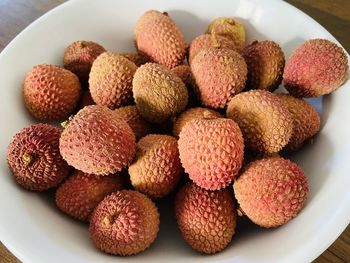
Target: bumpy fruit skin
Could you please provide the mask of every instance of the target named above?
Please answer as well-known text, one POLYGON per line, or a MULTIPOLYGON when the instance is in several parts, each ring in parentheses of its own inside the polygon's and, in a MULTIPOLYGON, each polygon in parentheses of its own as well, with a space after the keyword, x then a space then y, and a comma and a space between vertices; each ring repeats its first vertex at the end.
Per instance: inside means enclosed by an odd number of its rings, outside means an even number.
POLYGON ((201 51, 205 49, 212 48, 224 48, 233 50, 237 50, 235 43, 228 38, 220 35, 213 34, 213 35, 208 34, 204 34, 195 38, 191 43, 189 47, 189 53, 188 60, 190 64, 195 56, 201 51))
POLYGON ((218 118, 223 117, 219 112, 206 108, 196 107, 198 108, 191 108, 183 112, 176 120, 173 126, 173 135, 177 137, 178 137, 182 129, 185 125, 191 121, 199 119, 210 118, 218 118))
POLYGON ((271 154, 276 153, 282 149, 288 142, 292 134, 293 128, 293 119, 287 107, 276 94, 263 90, 251 90, 251 91, 240 93, 233 98, 228 105, 227 110, 227 117, 236 121, 242 131, 246 146, 253 151, 262 153, 271 154))
POLYGON ((348 69, 349 69, 347 56, 344 50, 339 46, 337 44, 325 39, 313 39, 305 42, 297 49, 294 52, 287 62, 283 77, 284 85, 291 95, 298 97, 318 97, 332 92, 339 88, 344 83, 348 77, 348 69))
POLYGON ((183 173, 179 156, 177 141, 175 138, 167 135, 163 135, 151 134, 144 137, 138 142, 137 147, 136 156, 133 163, 130 165, 129 170, 130 179, 132 184, 135 189, 147 195, 152 198, 159 198, 163 197, 172 191, 179 181, 183 173))
POLYGON ((207 30, 206 33, 220 35, 228 38, 235 43, 235 46, 239 49, 237 50, 241 50, 244 48, 245 44, 245 40, 246 36, 244 27, 242 23, 236 19, 227 17, 221 17, 214 19, 209 25, 207 30))
POLYGON ((97 105, 103 105, 113 109, 132 103, 132 80, 137 67, 133 62, 123 56, 115 54, 111 52, 105 52, 96 58, 92 66, 89 79, 89 85, 91 96, 97 105))
POLYGON ((181 79, 186 86, 188 91, 188 105, 186 106, 196 106, 200 105, 199 94, 198 90, 196 86, 194 78, 192 74, 190 66, 185 64, 183 64, 173 68, 172 71, 174 73, 181 79))
POLYGON ((238 173, 242 165, 244 154, 244 143, 241 131, 238 126, 233 120, 220 118, 214 119, 202 119, 194 120, 185 125, 180 132, 178 144, 181 162, 185 170, 189 175, 190 179, 199 186, 208 190, 216 190, 224 188, 230 184, 238 173))
POLYGON ((228 190, 224 189, 217 191, 209 191, 201 188, 191 183, 189 183, 182 188, 177 194, 175 208, 177 224, 186 242, 194 249, 202 253, 211 254, 221 251, 230 243, 235 232, 237 215, 236 214, 235 207, 232 196, 228 190))
POLYGON ((279 97, 287 107, 292 116, 294 126, 293 131, 288 143, 285 147, 286 150, 294 151, 299 149, 304 143, 318 133, 320 129, 320 117, 317 111, 308 103, 305 100, 296 98, 289 95, 281 94, 280 93, 279 97))
POLYGON ((131 61, 138 67, 150 61, 143 55, 137 52, 129 52, 127 53, 122 53, 121 55, 125 57, 131 61))
POLYGON ((186 43, 183 35, 173 20, 169 16, 167 13, 162 13, 158 11, 151 10, 146 12, 141 16, 136 25, 135 34, 136 45, 139 52, 147 56, 152 61, 170 68, 172 68, 182 63, 185 57, 186 51, 186 43))
POLYGON ((235 196, 242 210, 254 223, 267 228, 276 227, 285 224, 297 215, 305 205, 308 193, 308 186, 307 179, 298 165, 288 160, 278 157, 268 158, 255 161, 249 164, 234 184, 234 190, 235 196))
POLYGON ((128 124, 123 119, 115 117, 115 113, 106 107, 95 105, 85 107, 81 110, 69 121, 60 138, 60 151, 64 159, 72 166, 78 170, 91 174, 102 175, 114 174, 129 165, 132 160, 136 149, 135 136, 128 124))
POLYGON ((63 159, 59 151, 59 140, 61 132, 58 128, 45 124, 37 124, 23 129, 14 136, 8 147, 7 154, 7 158, 8 164, 16 181, 23 187, 29 190, 36 191, 43 191, 55 187, 69 174, 70 170, 69 166, 63 159))
POLYGON ((229 100, 236 94, 240 92, 244 88, 247 74, 247 66, 242 56, 235 51, 227 49, 221 49, 211 48, 201 51, 196 55, 191 64, 191 69, 197 85, 202 104, 208 107, 219 109, 224 108, 229 100))
POLYGON ((74 110, 78 104, 81 93, 81 89, 78 77, 70 71, 53 65, 42 64, 33 67, 27 74, 24 81, 23 91, 24 101, 27 108, 32 115, 39 120, 48 121, 55 120, 69 116, 74 110))
POLYGON ((65 213, 81 221, 88 222, 91 214, 97 205, 108 195, 123 188, 123 177, 120 175, 107 176, 101 177, 91 174, 87 174, 80 171, 76 170, 73 175, 68 178, 62 185, 60 185, 56 192, 56 205, 65 213))
POLYGON ((142 117, 152 123, 162 123, 181 112, 184 110, 188 102, 188 92, 186 87, 182 80, 169 69, 163 66, 153 63, 148 63, 138 68, 134 76, 133 83, 133 93, 137 108, 142 117))
POLYGON ((122 107, 119 108, 114 110, 115 114, 119 117, 123 118, 127 123, 135 134, 136 140, 138 140, 143 137, 150 133, 151 129, 151 125, 144 120, 139 113, 135 105, 131 105, 122 107))
POLYGON ((276 43, 272 41, 267 40, 265 41, 255 41, 249 45, 245 47, 242 51, 242 55, 246 61, 248 70, 248 75, 246 85, 247 89, 261 89, 266 90, 273 91, 279 86, 281 82, 285 63, 284 54, 280 46, 276 43))
POLYGON ((87 83, 88 81, 90 71, 93 61, 102 53, 106 51, 104 47, 92 41, 86 41, 80 40, 72 43, 65 49, 63 61, 65 68, 71 71, 77 75, 82 83, 87 83))
POLYGON ((96 247, 105 252, 111 254, 125 256, 140 253, 149 247, 153 243, 157 236, 159 229, 159 214, 156 206, 148 197, 136 191, 128 190, 122 190, 111 194, 104 199, 96 208, 92 215, 89 228, 91 237, 96 247))

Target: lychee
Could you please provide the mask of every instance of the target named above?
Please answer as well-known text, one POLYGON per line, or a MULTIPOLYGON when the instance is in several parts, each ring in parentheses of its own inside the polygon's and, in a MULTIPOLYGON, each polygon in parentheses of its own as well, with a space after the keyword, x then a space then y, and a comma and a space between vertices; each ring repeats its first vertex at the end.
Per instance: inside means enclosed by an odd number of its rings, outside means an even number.
POLYGON ((320 129, 320 116, 316 110, 307 102, 305 100, 296 98, 282 93, 279 97, 287 107, 292 116, 293 122, 293 131, 288 143, 285 147, 286 150, 296 150, 300 148, 307 140, 311 139, 314 135, 318 133, 320 129))
POLYGON ((188 102, 188 92, 186 87, 182 80, 169 69, 163 66, 153 63, 148 63, 138 68, 133 79, 133 93, 137 108, 142 117, 152 123, 162 123, 181 112, 184 110, 188 102))
POLYGON ((163 135, 151 134, 144 137, 138 142, 135 159, 128 169, 131 182, 134 188, 152 198, 159 198, 163 197, 172 191, 180 179, 183 173, 179 156, 177 141, 175 138, 167 135, 163 135))
POLYGON ((80 40, 72 43, 65 49, 63 61, 65 68, 71 71, 77 75, 82 83, 87 83, 88 81, 90 71, 93 61, 102 53, 106 51, 104 47, 97 43, 92 41, 86 41, 80 40))
POLYGON ((113 109, 132 103, 132 82, 134 74, 137 68, 135 64, 123 56, 109 52, 105 52, 96 58, 92 66, 89 79, 89 86, 91 95, 96 104, 106 106, 113 109))
POLYGON ((153 243, 157 236, 159 229, 159 215, 156 205, 146 196, 136 191, 128 190, 121 190, 113 193, 105 198, 96 208, 92 215, 89 228, 91 237, 96 247, 107 253, 117 255, 125 256, 140 253, 149 247, 153 243))
POLYGON ((78 104, 81 93, 81 89, 78 77, 70 71, 53 65, 41 64, 33 67, 27 74, 24 81, 23 94, 25 104, 30 113, 36 118, 40 120, 50 121, 67 117, 72 113, 78 104))
POLYGON ((224 188, 230 184, 237 175, 242 165, 244 154, 244 144, 242 134, 238 126, 233 120, 223 118, 205 119, 206 118, 190 121, 182 129, 179 135, 179 139, 178 143, 181 162, 186 172, 188 173, 191 180, 201 187, 210 190, 216 190, 224 188))
POLYGON ((227 117, 236 121, 242 131, 246 147, 255 152, 265 153, 269 154, 276 153, 282 149, 288 142, 292 134, 293 128, 293 119, 287 107, 276 94, 263 90, 253 90, 241 93, 232 98, 227 108, 227 117))
POLYGON ((177 193, 175 207, 177 224, 186 242, 194 249, 202 253, 211 254, 221 251, 230 243, 235 232, 236 224, 236 214, 235 207, 232 196, 228 190, 224 189, 216 191, 209 191, 199 187, 194 184, 188 183, 177 193))
POLYGON ((343 48, 332 42, 326 39, 312 39, 305 42, 299 47, 294 52, 287 62, 283 77, 284 85, 291 95, 298 97, 317 97, 328 94, 339 88, 344 83, 348 77, 348 69, 349 69, 347 56, 343 48))
POLYGON ((61 135, 60 142, 60 151, 64 159, 75 168, 85 173, 100 175, 114 174, 129 165, 133 158, 136 148, 135 137, 129 125, 122 118, 116 118, 114 111, 113 111, 104 106, 93 105, 85 107, 81 110, 69 121, 61 135))
POLYGON ((59 139, 62 132, 57 128, 47 124, 37 124, 23 129, 13 137, 8 147, 7 156, 8 164, 16 181, 23 187, 29 190, 38 191, 43 191, 55 187, 69 174, 70 170, 69 166, 63 159, 59 151, 59 139))
POLYGON ((242 54, 247 64, 248 71, 248 75, 246 85, 247 89, 261 89, 265 90, 274 91, 280 84, 282 80, 283 71, 285 63, 284 54, 281 48, 278 44, 274 42, 269 40, 263 41, 255 41, 253 42, 242 50, 242 54))
POLYGON ((298 214, 305 204, 308 192, 308 186, 307 179, 298 165, 288 160, 278 157, 268 158, 258 160, 251 163, 244 169, 244 171, 234 183, 234 193, 241 209, 254 223, 267 228, 280 226, 288 222, 298 214))
POLYGON ((61 185, 60 185, 56 192, 56 205, 65 213, 81 221, 89 221, 90 215, 98 204, 104 197, 111 193, 123 189, 123 179, 122 175, 102 176, 98 176, 91 174, 87 174, 77 170, 61 185))
POLYGON ((224 108, 230 99, 244 88, 247 74, 247 66, 242 56, 235 51, 227 49, 223 49, 209 48, 211 49, 206 49, 198 53, 193 60, 191 64, 191 68, 199 93, 202 104, 208 107, 217 109, 224 108))
POLYGON ((166 12, 163 13, 155 10, 151 10, 146 12, 141 16, 136 25, 135 34, 136 45, 139 52, 147 56, 152 61, 167 67, 172 68, 182 63, 185 57, 186 51, 186 43, 183 35, 175 23, 166 12))

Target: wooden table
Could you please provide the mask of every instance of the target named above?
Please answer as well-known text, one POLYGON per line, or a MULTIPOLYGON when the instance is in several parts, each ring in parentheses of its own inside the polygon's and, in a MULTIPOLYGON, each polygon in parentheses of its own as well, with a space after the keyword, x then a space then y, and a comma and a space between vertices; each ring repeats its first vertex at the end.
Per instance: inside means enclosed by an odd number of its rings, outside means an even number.
MULTIPOLYGON (((19 33, 30 23, 43 14, 61 3, 65 2, 65 0, 0 0, 0 51, 19 33)), ((350 23, 350 0, 296 0, 287 0, 287 1, 311 16, 321 24, 339 40, 348 52, 350 52, 350 37, 349 33, 350 23)), ((350 226, 348 226, 341 236, 318 258, 314 261, 318 263, 329 262, 337 263, 346 262, 350 262, 350 226)), ((10 263, 19 262, 0 242, 0 263, 10 263)))

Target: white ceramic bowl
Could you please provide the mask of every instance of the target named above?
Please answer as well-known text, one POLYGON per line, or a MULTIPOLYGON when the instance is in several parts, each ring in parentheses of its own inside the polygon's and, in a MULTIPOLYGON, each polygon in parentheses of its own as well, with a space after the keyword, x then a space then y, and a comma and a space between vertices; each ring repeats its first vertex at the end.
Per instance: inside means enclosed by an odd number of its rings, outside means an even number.
POLYGON ((306 39, 320 37, 336 41, 328 32, 312 19, 293 7, 281 1, 269 0, 224 0, 220 1, 204 0, 181 0, 175 1, 153 0, 142 1, 138 0, 119 1, 113 0, 75 0, 70 1, 51 11, 33 23, 12 41, 0 56, 0 120, 1 126, 0 151, 0 239, 21 261, 30 263, 88 262, 206 262, 211 261, 230 262, 308 262, 315 258, 331 244, 348 224, 350 217, 350 183, 348 154, 350 153, 350 116, 347 112, 350 98, 350 85, 348 81, 338 92, 320 99, 313 100, 322 117, 322 130, 312 145, 305 147, 303 151, 292 157, 304 170, 308 178, 311 190, 307 204, 299 216, 284 226, 273 230, 260 229, 247 221, 241 222, 231 244, 221 253, 210 256, 201 255, 192 250, 182 239, 174 221, 171 205, 164 201, 160 202, 161 216, 161 228, 157 241, 146 251, 136 256, 126 258, 109 256, 96 250, 90 240, 87 227, 74 221, 58 212, 50 198, 46 195, 29 192, 21 189, 14 183, 6 163, 6 148, 12 136, 22 128, 34 122, 23 106, 22 95, 22 83, 24 75, 33 65, 43 63, 62 64, 63 49, 70 43, 78 39, 95 40, 110 50, 119 52, 133 50, 133 32, 136 21, 145 10, 151 9, 166 10, 180 27, 188 41, 203 32, 211 19, 220 16, 233 16, 241 18, 247 30, 249 42, 254 39, 270 39, 279 43, 288 57, 295 48, 306 39))

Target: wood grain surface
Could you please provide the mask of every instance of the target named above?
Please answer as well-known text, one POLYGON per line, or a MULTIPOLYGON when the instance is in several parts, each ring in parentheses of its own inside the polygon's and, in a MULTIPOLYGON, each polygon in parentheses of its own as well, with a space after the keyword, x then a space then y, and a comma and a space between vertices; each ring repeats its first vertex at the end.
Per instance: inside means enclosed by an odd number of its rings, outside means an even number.
MULTIPOLYGON (((0 0, 0 51, 18 34, 28 25, 37 18, 51 9, 66 1, 64 0, 0 0)), ((286 0, 291 4, 305 12, 316 20, 338 39, 348 52, 350 51, 350 0, 286 0)), ((321 263, 332 262, 337 263, 346 262, 350 262, 350 225, 337 240, 318 258, 313 262, 321 263)), ((0 242, 0 263, 18 263, 20 261, 14 257, 0 242)))

